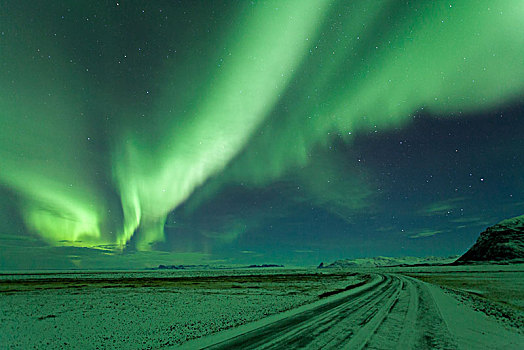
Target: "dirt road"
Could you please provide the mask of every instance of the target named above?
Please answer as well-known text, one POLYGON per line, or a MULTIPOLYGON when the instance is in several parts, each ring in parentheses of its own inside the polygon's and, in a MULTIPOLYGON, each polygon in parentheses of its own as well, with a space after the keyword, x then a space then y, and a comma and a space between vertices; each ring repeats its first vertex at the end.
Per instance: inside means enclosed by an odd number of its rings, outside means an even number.
POLYGON ((273 322, 259 326, 240 327, 230 332, 224 332, 186 344, 183 348, 238 349, 291 349, 298 348, 321 349, 472 349, 482 348, 519 349, 524 347, 524 336, 506 329, 493 320, 460 304, 452 297, 445 294, 438 288, 409 277, 395 274, 377 274, 365 285, 318 302, 280 317, 273 322))

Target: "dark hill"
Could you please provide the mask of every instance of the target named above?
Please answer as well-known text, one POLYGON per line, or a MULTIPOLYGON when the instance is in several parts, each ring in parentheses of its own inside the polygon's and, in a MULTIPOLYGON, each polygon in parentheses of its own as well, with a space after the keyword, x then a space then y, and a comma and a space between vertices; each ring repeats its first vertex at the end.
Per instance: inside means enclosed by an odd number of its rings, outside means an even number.
POLYGON ((490 261, 497 262, 524 262, 524 215, 504 220, 495 225, 488 228, 482 232, 474 245, 463 255, 456 261, 456 264, 478 262, 486 262, 490 261))

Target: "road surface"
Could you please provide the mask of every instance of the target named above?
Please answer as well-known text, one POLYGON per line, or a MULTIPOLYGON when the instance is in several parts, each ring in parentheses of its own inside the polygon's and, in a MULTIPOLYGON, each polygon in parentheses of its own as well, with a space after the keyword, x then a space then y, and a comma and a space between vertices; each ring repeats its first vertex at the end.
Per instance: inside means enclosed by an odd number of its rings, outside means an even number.
POLYGON ((524 336, 513 331, 506 329, 492 319, 461 304, 438 288, 412 278, 395 274, 377 274, 365 285, 333 296, 290 313, 284 313, 273 322, 256 326, 239 327, 235 330, 223 332, 185 344, 182 348, 233 349, 294 349, 298 348, 315 349, 491 349, 524 349, 524 336))

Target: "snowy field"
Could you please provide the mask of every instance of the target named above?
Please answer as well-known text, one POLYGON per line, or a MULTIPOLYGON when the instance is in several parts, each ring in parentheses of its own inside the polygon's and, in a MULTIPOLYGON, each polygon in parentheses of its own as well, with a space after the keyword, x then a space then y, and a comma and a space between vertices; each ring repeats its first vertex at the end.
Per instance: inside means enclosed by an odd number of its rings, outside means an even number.
POLYGON ((317 300, 325 293, 332 292, 363 281, 367 276, 343 272, 307 270, 244 270, 230 271, 172 271, 73 273, 7 274, 0 275, 0 343, 3 348, 27 349, 36 348, 108 348, 151 349, 180 344, 184 341, 237 326, 317 300))
POLYGON ((478 310, 495 320, 524 334, 524 264, 481 264, 477 265, 437 266, 393 267, 345 269, 346 271, 375 273, 379 272, 388 273, 396 273, 416 278, 420 280, 440 287, 448 294, 474 310, 478 310))
POLYGON ((505 270, 493 271, 479 269, 475 271, 439 272, 430 273, 424 272, 410 274, 410 276, 417 278, 423 281, 438 285, 444 288, 444 290, 472 308, 495 318, 499 321, 523 331, 524 331, 524 270, 514 270, 506 268, 505 270))
POLYGON ((487 265, 479 266, 377 268, 361 269, 275 269, 182 271, 92 272, 0 274, 0 343, 2 349, 62 348, 81 349, 112 348, 139 349, 165 348, 182 345, 192 349, 194 344, 217 344, 214 348, 226 348, 241 341, 245 348, 256 348, 268 341, 285 348, 293 348, 298 339, 305 348, 348 348, 365 346, 377 349, 388 349, 401 343, 406 349, 457 348, 489 348, 524 349, 524 265, 487 265))

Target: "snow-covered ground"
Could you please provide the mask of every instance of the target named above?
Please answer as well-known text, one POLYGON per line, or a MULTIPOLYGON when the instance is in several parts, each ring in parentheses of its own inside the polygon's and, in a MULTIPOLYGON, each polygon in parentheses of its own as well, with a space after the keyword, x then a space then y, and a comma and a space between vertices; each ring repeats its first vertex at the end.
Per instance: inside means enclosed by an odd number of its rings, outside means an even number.
POLYGON ((188 349, 210 346, 218 348, 304 347, 314 349, 322 348, 419 349, 444 348, 457 349, 524 349, 523 307, 524 265, 474 265, 470 266, 455 266, 353 269, 263 270, 110 272, 24 275, 0 275, 0 343, 2 348, 110 348, 141 349, 183 346, 188 349))
POLYGON ((319 295, 346 287, 362 281, 362 276, 343 273, 329 274, 311 270, 288 271, 276 270, 262 270, 165 272, 109 273, 44 274, 32 275, 2 275, 0 282, 0 348, 68 348, 75 349, 106 348, 147 349, 179 344, 188 340, 257 320, 319 299, 319 295))
POLYGON ((516 270, 508 270, 506 266, 506 270, 492 271, 483 271, 479 269, 471 271, 458 271, 453 273, 447 272, 422 272, 409 274, 412 276, 424 281, 440 286, 447 293, 473 309, 480 311, 502 323, 518 328, 524 331, 524 269, 520 271, 516 270))
POLYGON ((519 329, 502 324, 482 312, 476 311, 439 287, 401 274, 378 272, 363 286, 332 296, 331 300, 319 301, 272 317, 270 322, 260 321, 183 344, 184 349, 206 348, 213 349, 293 349, 297 348, 318 349, 494 349, 509 349, 520 350, 524 344, 524 336, 519 329))

